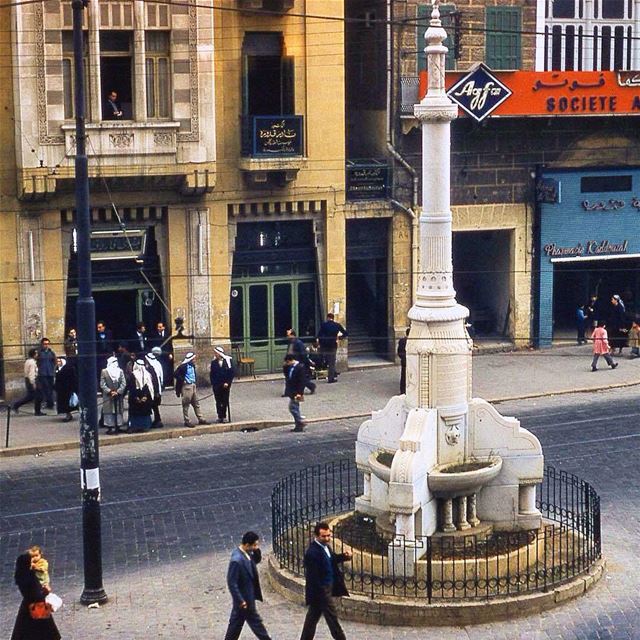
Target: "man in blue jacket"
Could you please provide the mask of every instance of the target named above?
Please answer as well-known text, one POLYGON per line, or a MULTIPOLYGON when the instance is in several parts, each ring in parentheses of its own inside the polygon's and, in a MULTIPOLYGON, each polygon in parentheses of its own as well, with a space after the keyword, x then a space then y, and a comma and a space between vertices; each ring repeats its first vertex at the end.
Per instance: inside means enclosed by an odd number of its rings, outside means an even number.
POLYGON ((349 596, 339 564, 351 559, 351 552, 335 554, 329 546, 332 536, 331 530, 328 524, 324 522, 320 522, 315 525, 314 530, 315 539, 310 544, 304 556, 304 564, 306 581, 305 588, 305 602, 309 607, 306 616, 300 640, 313 640, 318 622, 322 615, 325 619, 332 637, 336 640, 347 640, 339 621, 333 597, 349 596))
POLYGON ((271 640, 269 635, 256 608, 256 600, 263 600, 259 579, 257 565, 261 559, 261 555, 259 547, 259 536, 255 532, 249 531, 243 535, 240 546, 232 552, 227 575, 227 584, 233 600, 233 606, 224 640, 238 640, 245 622, 249 625, 255 636, 262 640, 271 640))

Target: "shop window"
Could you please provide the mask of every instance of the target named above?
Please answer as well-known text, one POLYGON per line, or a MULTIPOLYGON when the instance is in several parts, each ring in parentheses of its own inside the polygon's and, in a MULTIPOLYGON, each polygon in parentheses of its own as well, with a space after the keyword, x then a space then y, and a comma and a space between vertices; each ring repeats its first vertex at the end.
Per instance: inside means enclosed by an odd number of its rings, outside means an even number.
POLYGON ((520 68, 521 64, 521 11, 519 7, 486 7, 486 64, 493 69, 511 70, 520 68))
POLYGON ((585 176, 581 178, 581 193, 612 192, 623 192, 632 190, 632 175, 624 175, 612 176, 609 175, 605 176, 585 176))
POLYGON ((124 119, 133 119, 132 88, 132 64, 133 60, 132 31, 113 31, 100 31, 100 65, 102 98, 104 102, 111 91, 116 91, 124 119))
POLYGON ((553 0, 552 4, 553 18, 575 18, 575 0, 553 0))
POLYGON ((243 77, 243 114, 248 115, 294 115, 294 59, 284 55, 282 34, 275 32, 251 32, 245 34, 243 45, 244 70, 243 77))
POLYGON ((161 119, 170 117, 170 35, 168 31, 150 31, 145 34, 146 54, 145 58, 147 117, 161 119))

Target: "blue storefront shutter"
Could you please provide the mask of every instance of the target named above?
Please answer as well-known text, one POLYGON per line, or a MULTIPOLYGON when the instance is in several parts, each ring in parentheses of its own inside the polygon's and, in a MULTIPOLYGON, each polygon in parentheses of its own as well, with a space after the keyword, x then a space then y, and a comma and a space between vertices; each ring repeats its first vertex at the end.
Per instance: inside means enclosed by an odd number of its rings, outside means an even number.
POLYGON ((504 7, 494 6, 486 8, 486 63, 490 68, 498 70, 512 70, 521 68, 521 7, 504 7))
MULTIPOLYGON (((426 44, 424 36, 427 29, 433 8, 431 4, 418 5, 417 42, 418 72, 426 71, 426 55, 424 51, 426 44)), ((443 44, 449 49, 446 56, 446 70, 455 70, 456 64, 454 52, 455 46, 455 34, 453 21, 447 16, 455 11, 455 5, 449 4, 445 5, 440 5, 439 9, 443 26, 447 32, 447 37, 443 44)))

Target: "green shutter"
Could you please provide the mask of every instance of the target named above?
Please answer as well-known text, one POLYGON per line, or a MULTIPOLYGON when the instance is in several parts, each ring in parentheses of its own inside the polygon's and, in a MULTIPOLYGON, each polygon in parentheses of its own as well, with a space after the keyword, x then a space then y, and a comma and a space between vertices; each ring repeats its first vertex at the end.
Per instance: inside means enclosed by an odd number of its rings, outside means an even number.
MULTIPOLYGON (((417 48, 418 72, 426 70, 426 55, 424 51, 426 44, 424 37, 426 31, 429 25, 431 14, 433 8, 431 4, 425 5, 418 5, 417 40, 417 48)), ((444 42, 444 45, 449 48, 446 56, 446 70, 455 70, 454 41, 454 26, 452 20, 447 19, 446 15, 456 10, 454 5, 440 5, 439 9, 442 21, 447 33, 447 37, 444 42)))
POLYGON ((486 63, 490 68, 498 70, 512 70, 521 68, 521 7, 505 7, 493 6, 486 8, 486 63))

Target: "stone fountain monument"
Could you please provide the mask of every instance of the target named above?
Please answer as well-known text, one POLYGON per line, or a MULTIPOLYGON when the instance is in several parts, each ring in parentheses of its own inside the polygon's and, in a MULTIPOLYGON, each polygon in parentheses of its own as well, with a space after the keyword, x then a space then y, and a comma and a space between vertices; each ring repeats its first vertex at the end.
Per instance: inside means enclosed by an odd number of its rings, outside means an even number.
POLYGON ((420 217, 420 267, 415 302, 409 313, 411 327, 407 345, 407 393, 390 399, 385 408, 375 412, 359 429, 356 447, 356 463, 364 475, 364 493, 356 499, 356 511, 376 518, 377 526, 403 540, 405 550, 420 536, 469 534, 488 530, 509 531, 536 529, 541 526, 541 515, 536 507, 535 488, 543 479, 543 454, 538 438, 520 426, 518 419, 503 416, 486 401, 472 397, 472 343, 464 324, 470 312, 456 301, 452 268, 452 214, 450 208, 450 124, 457 116, 457 108, 445 93, 445 31, 442 27, 436 0, 427 32, 428 89, 425 98, 413 109, 422 126, 422 211, 420 217))

